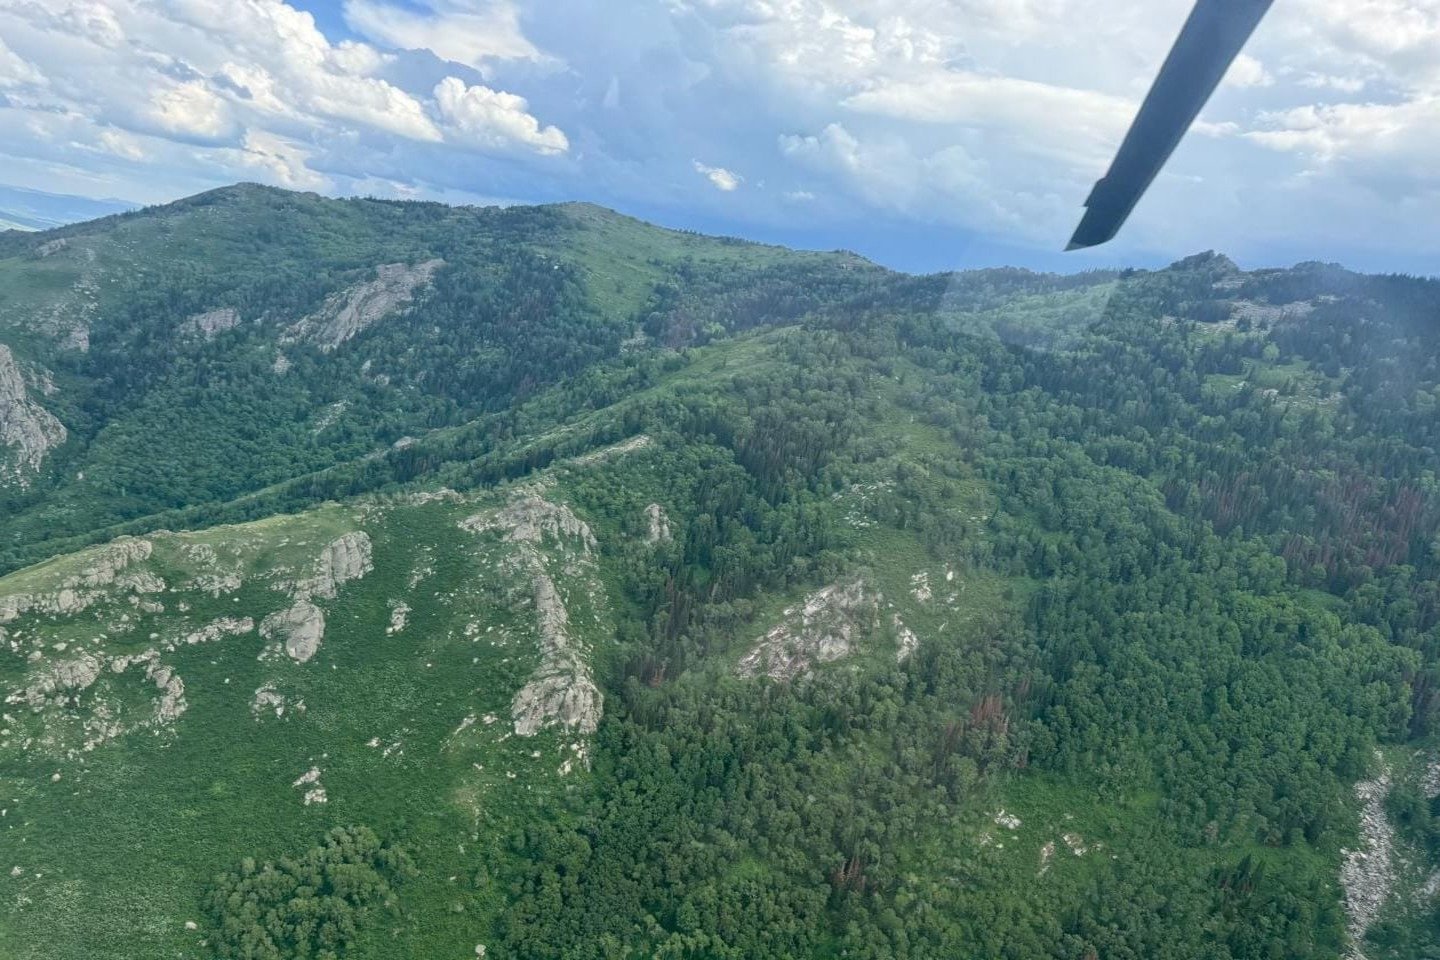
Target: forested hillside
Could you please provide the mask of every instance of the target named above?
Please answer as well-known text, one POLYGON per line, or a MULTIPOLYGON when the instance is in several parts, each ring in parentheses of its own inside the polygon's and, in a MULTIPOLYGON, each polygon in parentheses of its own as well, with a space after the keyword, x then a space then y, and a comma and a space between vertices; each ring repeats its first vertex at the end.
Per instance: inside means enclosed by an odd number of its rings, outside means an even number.
POLYGON ((22 958, 485 958, 1440 957, 1440 282, 1312 264, 1250 273, 1211 253, 1159 270, 1055 276, 1008 269, 914 278, 844 253, 805 253, 661 230, 585 204, 500 210, 323 198, 242 185, 162 207, 38 234, 0 233, 0 894, 0 955, 22 958))

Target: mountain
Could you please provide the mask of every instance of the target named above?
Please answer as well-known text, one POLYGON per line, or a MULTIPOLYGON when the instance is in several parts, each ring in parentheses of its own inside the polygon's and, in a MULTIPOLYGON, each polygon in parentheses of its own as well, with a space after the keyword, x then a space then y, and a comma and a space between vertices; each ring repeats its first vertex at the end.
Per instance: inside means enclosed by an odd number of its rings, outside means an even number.
POLYGON ((1425 957, 1440 949, 1440 494, 1436 482, 1440 283, 1316 264, 1249 272, 1210 252, 1163 269, 1054 276, 1007 269, 920 277, 892 273, 845 252, 809 253, 663 230, 587 204, 498 209, 322 198, 242 184, 163 206, 36 234, 0 235, 0 762, 0 955, 11 957, 1090 957, 1425 957))
POLYGON ((115 199, 97 200, 79 196, 49 193, 0 183, 0 230, 13 229, 23 231, 45 230, 72 223, 134 210, 138 205, 115 199))

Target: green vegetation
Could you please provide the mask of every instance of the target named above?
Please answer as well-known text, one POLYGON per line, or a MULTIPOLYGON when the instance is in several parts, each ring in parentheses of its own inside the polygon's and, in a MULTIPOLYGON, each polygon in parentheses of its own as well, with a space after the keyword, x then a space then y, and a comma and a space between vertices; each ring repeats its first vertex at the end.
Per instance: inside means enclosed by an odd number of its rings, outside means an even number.
POLYGON ((214 919, 216 956, 247 960, 333 960, 343 955, 376 904, 393 908, 393 886, 416 874, 415 866, 402 850, 384 845, 368 828, 335 828, 328 832, 322 845, 312 848, 297 859, 286 858, 257 866, 254 860, 246 858, 237 871, 218 878, 208 898, 214 919))
POLYGON ((16 352, 31 395, 70 431, 26 485, 0 487, 0 682, 8 698, 0 758, 8 913, 0 917, 0 952, 29 960, 74 956, 453 956, 520 958, 1341 957, 1358 934, 1369 957, 1435 956, 1440 711, 1440 344, 1431 326, 1440 283, 1311 265, 1248 274, 1209 254, 1157 271, 1054 277, 1009 270, 899 277, 845 254, 808 254, 664 231, 585 205, 499 211, 323 199, 241 186, 163 208, 17 240, 0 250, 0 339, 16 352), (308 340, 296 324, 375 280, 378 265, 446 262, 407 302, 342 339, 308 340), (297 659, 275 625, 306 604, 323 614, 323 643, 297 659), (192 319, 224 307, 241 322, 201 337, 192 319), (1391 826, 1393 851, 1373 849, 1372 818, 1391 826))

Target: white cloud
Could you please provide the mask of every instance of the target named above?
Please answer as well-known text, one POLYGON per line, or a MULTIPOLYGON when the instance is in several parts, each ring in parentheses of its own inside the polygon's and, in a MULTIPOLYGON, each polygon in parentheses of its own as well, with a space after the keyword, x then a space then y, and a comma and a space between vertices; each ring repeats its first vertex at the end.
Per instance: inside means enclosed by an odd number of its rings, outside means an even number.
POLYGON ((220 140, 235 132, 236 124, 228 103, 202 82, 192 81, 157 91, 151 98, 146 113, 160 130, 180 137, 210 140, 220 140))
POLYGON ((332 186, 327 178, 310 170, 306 163, 310 154, 297 144, 280 137, 258 131, 249 131, 245 137, 238 161, 263 175, 267 181, 293 189, 322 190, 332 186))
POLYGON ((723 192, 734 192, 741 184, 744 178, 722 167, 710 166, 698 160, 693 160, 693 167, 696 172, 702 175, 717 189, 723 192))
POLYGON ((463 63, 482 70, 492 60, 543 60, 543 55, 522 33, 517 9, 509 2, 486 3, 474 10, 449 5, 432 5, 432 9, 425 13, 375 0, 346 0, 343 10, 346 22, 353 30, 371 40, 389 47, 403 49, 426 49, 445 59, 463 63))
POLYGON ((1228 86, 1238 88, 1268 87, 1274 84, 1274 78, 1259 59, 1242 52, 1236 59, 1224 78, 1223 83, 1228 86))
POLYGON ((468 86, 457 77, 448 77, 435 87, 434 94, 439 112, 458 141, 489 150, 503 150, 517 146, 527 148, 544 156, 565 153, 570 147, 565 133, 554 126, 541 127, 539 121, 529 113, 527 100, 517 95, 496 91, 480 85, 468 86))
POLYGON ((0 38, 0 90, 17 88, 25 86, 43 86, 46 80, 37 68, 14 52, 0 38))

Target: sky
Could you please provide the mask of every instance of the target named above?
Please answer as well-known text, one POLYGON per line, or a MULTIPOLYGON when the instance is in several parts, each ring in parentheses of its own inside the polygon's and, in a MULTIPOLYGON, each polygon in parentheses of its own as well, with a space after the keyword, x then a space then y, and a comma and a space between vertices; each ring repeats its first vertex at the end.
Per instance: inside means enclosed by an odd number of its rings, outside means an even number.
POLYGON ((1320 259, 1369 270, 1440 274, 1440 0, 1280 0, 1116 242, 1093 251, 1060 253, 1192 4, 1184 0, 410 0, 0 0, 0 183, 49 191, 156 204, 241 179, 327 193, 498 204, 590 200, 660 224, 811 248, 853 250, 892 267, 916 271, 1009 264, 1068 271, 1120 265, 1153 266, 1213 248, 1251 268, 1320 259))

